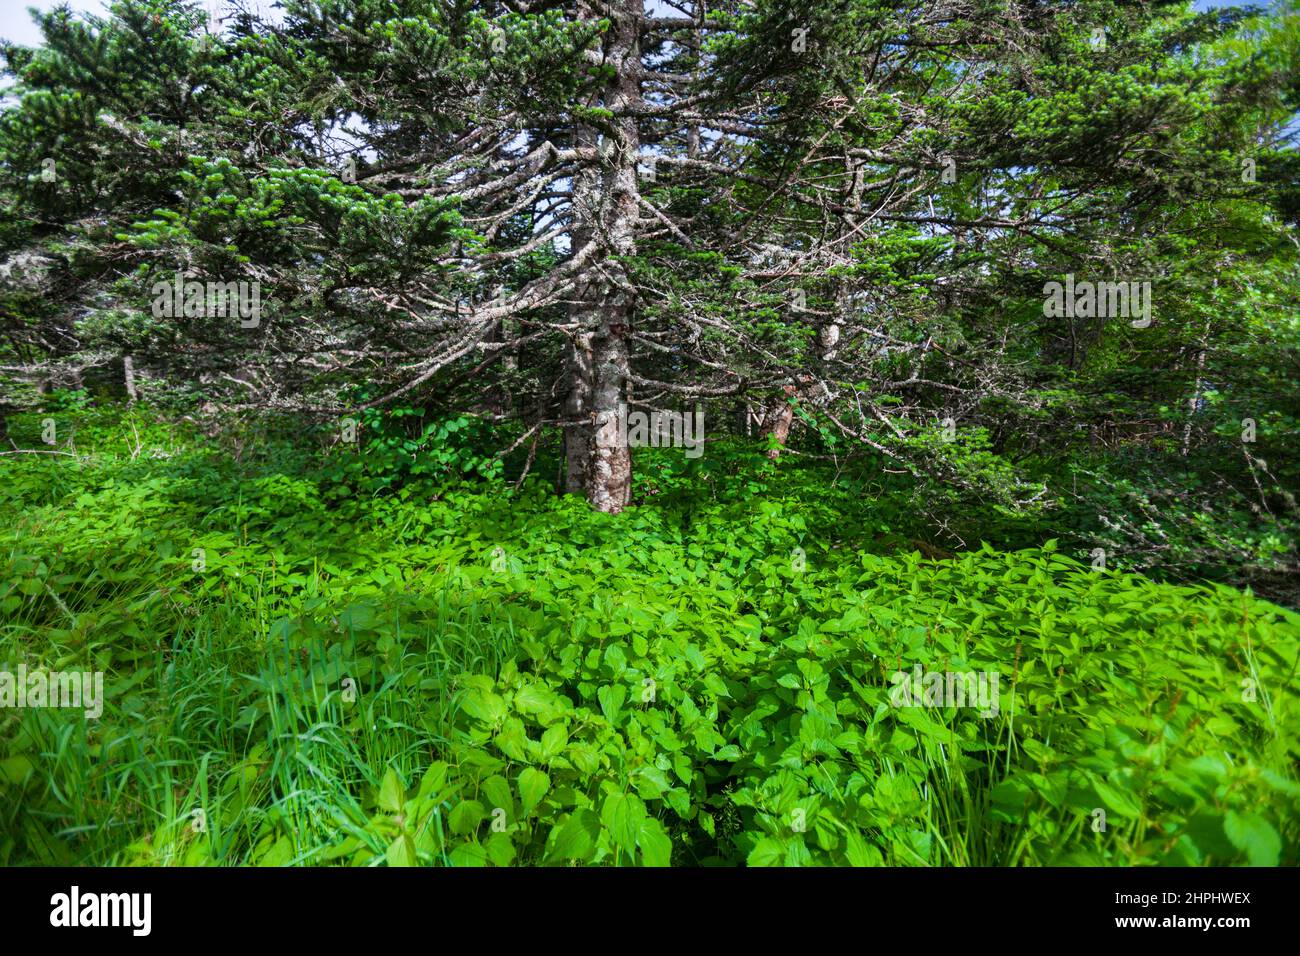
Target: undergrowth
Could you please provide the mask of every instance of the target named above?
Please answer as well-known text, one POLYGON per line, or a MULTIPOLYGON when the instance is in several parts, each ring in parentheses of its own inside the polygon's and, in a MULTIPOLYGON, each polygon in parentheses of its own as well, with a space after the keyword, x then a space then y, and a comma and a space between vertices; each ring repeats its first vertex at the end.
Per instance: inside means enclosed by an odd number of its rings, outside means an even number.
POLYGON ((69 708, 0 709, 0 864, 592 864, 771 865, 1295 864, 1300 831, 1296 694, 1300 616, 1243 592, 1098 570, 1052 541, 1008 553, 985 545, 947 556, 911 547, 904 520, 847 480, 787 461, 774 470, 759 455, 711 456, 713 471, 680 472, 648 452, 639 458, 638 505, 615 517, 596 514, 532 477, 516 491, 493 475, 472 484, 417 475, 395 487, 335 458, 317 468, 299 446, 270 444, 241 461, 190 432, 146 415, 69 411, 75 434, 61 454, 0 457, 0 508, 7 530, 0 566, 0 666, 104 672, 107 702, 97 720, 69 708), (997 675, 996 706, 895 706, 898 675, 921 672, 997 675))

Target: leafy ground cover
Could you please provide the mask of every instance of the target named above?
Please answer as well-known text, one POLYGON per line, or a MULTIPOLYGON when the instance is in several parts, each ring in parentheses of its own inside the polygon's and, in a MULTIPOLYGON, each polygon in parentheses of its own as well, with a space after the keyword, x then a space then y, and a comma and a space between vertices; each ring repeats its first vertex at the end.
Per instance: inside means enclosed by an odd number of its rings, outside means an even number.
MULTIPOLYGON (((106 702, 98 720, 58 708, 0 709, 0 864, 510 865, 521 864, 755 865, 1288 864, 1297 863, 1300 616, 1226 586, 1164 583, 1094 567, 1051 541, 1007 552, 984 546, 948 556, 912 549, 887 501, 807 464, 763 465, 761 453, 708 457, 748 478, 717 482, 707 471, 681 475, 646 452, 636 508, 605 516, 531 478, 517 491, 493 477, 470 484, 427 475, 371 482, 354 460, 311 465, 296 446, 272 442, 242 459, 153 416, 77 409, 57 418, 77 426, 70 454, 1 457, 0 666, 105 672, 106 702), (924 672, 997 675, 996 706, 898 706, 896 676, 924 672)), ((11 419, 11 436, 39 425, 11 419)))

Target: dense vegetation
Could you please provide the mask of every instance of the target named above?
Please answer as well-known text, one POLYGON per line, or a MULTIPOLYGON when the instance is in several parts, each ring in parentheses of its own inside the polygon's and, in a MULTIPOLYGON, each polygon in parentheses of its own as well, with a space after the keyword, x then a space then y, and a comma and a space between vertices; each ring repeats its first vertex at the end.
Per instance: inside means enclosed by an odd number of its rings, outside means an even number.
POLYGON ((384 495, 377 475, 348 486, 350 459, 313 462, 291 442, 266 438, 244 460, 141 413, 84 410, 59 417, 75 430, 76 455, 3 458, 4 522, 14 528, 0 579, 3 658, 109 672, 107 709, 95 723, 65 711, 30 709, 4 716, 2 862, 476 864, 513 862, 965 864, 1297 862, 1300 615, 1225 587, 1172 585, 1093 567, 1049 541, 1033 549, 930 558, 911 548, 904 497, 819 465, 771 464, 759 449, 714 449, 691 475, 665 450, 637 492, 654 502, 609 517, 534 480, 521 487, 414 480, 384 495), (889 673, 925 669, 1001 671, 998 710, 891 708, 889 673))
POLYGON ((40 14, 41 46, 0 45, 10 89, 0 119, 0 864, 1275 865, 1300 863, 1300 457, 1300 170, 1293 144, 1300 93, 1300 20, 1293 7, 1199 11, 1183 0, 801 0, 285 0, 274 16, 233 11, 218 28, 192 0, 113 0, 106 15, 40 14), (102 713, 14 695, 18 673, 104 675, 102 713))

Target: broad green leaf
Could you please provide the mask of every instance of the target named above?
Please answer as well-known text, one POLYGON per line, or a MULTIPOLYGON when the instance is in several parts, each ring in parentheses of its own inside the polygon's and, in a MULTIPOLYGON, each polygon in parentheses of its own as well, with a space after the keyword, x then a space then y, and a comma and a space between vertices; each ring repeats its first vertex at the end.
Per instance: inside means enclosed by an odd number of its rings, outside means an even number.
POLYGON ((488 838, 485 849, 488 859, 496 866, 504 867, 509 866, 514 862, 516 855, 516 849, 510 835, 504 832, 495 832, 488 838))
POLYGON ((1225 814, 1223 826, 1225 834, 1235 847, 1246 854, 1251 866, 1274 867, 1278 865, 1282 846, 1281 840, 1277 832, 1269 822, 1257 814, 1251 813, 1239 813, 1230 810, 1225 814))
POLYGON ((430 765, 422 778, 418 792, 419 798, 429 798, 436 797, 444 788, 447 778, 449 766, 444 762, 438 761, 430 765))
POLYGON ((461 701, 461 709, 471 716, 486 723, 494 725, 504 718, 507 712, 507 706, 504 699, 491 691, 476 687, 471 687, 466 692, 461 701))
POLYGON ((488 814, 482 804, 476 800, 462 800, 453 807, 448 816, 448 823, 452 832, 458 835, 466 835, 472 833, 488 814))
POLYGON ((561 824, 554 829, 549 857, 553 860, 586 860, 595 848, 600 831, 600 819, 590 810, 581 808, 576 810, 561 824))
POLYGON ((508 816, 513 808, 513 796, 507 780, 499 775, 493 775, 484 781, 482 788, 482 796, 486 798, 488 808, 501 808, 507 811, 508 816))
POLYGON ((450 864, 455 867, 481 868, 487 864, 487 850, 476 842, 460 844, 448 853, 450 864))
POLYGON ((645 816, 645 810, 639 798, 634 795, 614 792, 607 796, 601 812, 601 822, 618 846, 629 854, 635 851, 641 824, 645 816))
POLYGON ((774 867, 783 865, 786 855, 786 849, 781 842, 771 837, 762 837, 748 855, 747 865, 753 867, 774 867))
POLYGON ((562 724, 554 724, 543 733, 540 746, 540 757, 542 761, 547 762, 562 753, 568 741, 568 735, 562 724))
POLYGON ((529 766, 521 772, 518 779, 518 785, 523 813, 527 816, 540 803, 550 788, 550 779, 547 774, 529 766))
POLYGON ((1099 797, 1108 809, 1119 816, 1126 818, 1138 818, 1141 814, 1141 809, 1131 796, 1116 787, 1099 780, 1093 780, 1093 785, 1099 797))
POLYGON ((597 696, 603 715, 612 723, 617 722, 618 715, 626 698, 626 688, 620 684, 603 686, 597 692, 597 696))
POLYGON ((401 812, 404 801, 404 791, 396 770, 390 767, 386 772, 381 783, 378 799, 379 808, 391 814, 397 814, 401 812))
POLYGON ((637 839, 638 844, 642 852, 643 865, 650 867, 666 867, 670 865, 672 846, 672 842, 660 821, 654 817, 648 816, 642 820, 637 839))
POLYGON ((385 855, 386 862, 391 867, 409 867, 416 866, 418 862, 416 852, 416 847, 409 834, 401 833, 389 846, 385 855))

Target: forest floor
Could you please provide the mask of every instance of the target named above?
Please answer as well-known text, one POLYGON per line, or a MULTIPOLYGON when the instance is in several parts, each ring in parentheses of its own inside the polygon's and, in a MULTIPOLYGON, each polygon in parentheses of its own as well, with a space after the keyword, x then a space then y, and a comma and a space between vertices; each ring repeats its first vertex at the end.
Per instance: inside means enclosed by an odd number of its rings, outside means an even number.
POLYGON ((1299 614, 1222 585, 1172 584, 1094 567, 1048 540, 1013 550, 920 547, 895 510, 823 475, 800 480, 704 472, 680 481, 647 458, 635 506, 614 517, 555 496, 547 480, 452 482, 420 478, 365 494, 338 469, 311 469, 289 448, 243 460, 162 423, 113 415, 89 420, 69 454, 0 457, 0 511, 6 529, 0 583, 0 864, 535 864, 757 865, 1296 864, 1300 837, 1299 614), (87 678, 80 702, 35 692, 61 674, 87 678))

